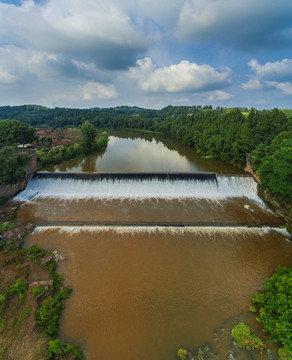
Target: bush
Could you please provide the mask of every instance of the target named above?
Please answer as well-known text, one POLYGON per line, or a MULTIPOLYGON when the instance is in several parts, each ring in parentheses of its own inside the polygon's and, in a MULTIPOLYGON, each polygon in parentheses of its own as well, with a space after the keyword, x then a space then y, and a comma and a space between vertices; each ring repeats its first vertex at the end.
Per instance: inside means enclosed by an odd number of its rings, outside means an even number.
POLYGON ((286 348, 282 347, 278 349, 278 354, 281 360, 291 360, 292 358, 292 353, 287 350, 286 348))
POLYGON ((59 339, 52 339, 54 340, 50 340, 48 344, 48 348, 46 356, 47 359, 57 358, 57 359, 61 357, 65 352, 65 342, 59 339))
POLYGON ((28 286, 23 280, 19 279, 14 283, 14 284, 10 286, 8 291, 10 295, 17 294, 18 294, 20 299, 23 299, 25 296, 26 291, 28 290, 28 286))
POLYGON ((46 356, 47 359, 52 359, 56 358, 57 359, 61 359, 62 355, 69 354, 69 353, 74 355, 74 359, 77 360, 82 360, 82 355, 80 349, 76 346, 68 344, 66 345, 63 340, 57 339, 51 339, 48 344, 48 348, 46 356))
POLYGON ((182 349, 182 348, 178 350, 178 355, 181 360, 186 360, 188 355, 189 355, 189 354, 188 350, 182 349))
POLYGON ((241 322, 234 327, 231 332, 231 336, 236 342, 240 348, 249 349, 247 350, 252 350, 256 349, 262 352, 265 347, 265 345, 261 339, 256 336, 253 330, 245 324, 241 322))
POLYGON ((58 332, 58 324, 62 309, 63 309, 63 303, 57 300, 59 299, 56 298, 47 298, 38 309, 36 313, 36 319, 37 325, 41 326, 45 330, 46 334, 52 337, 56 337, 58 332))
POLYGON ((282 267, 278 267, 273 275, 266 281, 265 286, 266 291, 262 294, 257 294, 252 298, 253 302, 257 307, 258 315, 257 320, 263 324, 263 330, 266 332, 270 332, 270 342, 281 342, 286 350, 292 354, 292 340, 291 336, 292 332, 292 268, 282 267))
POLYGON ((41 258, 47 255, 49 253, 46 250, 38 246, 34 245, 28 249, 28 255, 31 259, 32 257, 37 263, 40 259, 41 258))

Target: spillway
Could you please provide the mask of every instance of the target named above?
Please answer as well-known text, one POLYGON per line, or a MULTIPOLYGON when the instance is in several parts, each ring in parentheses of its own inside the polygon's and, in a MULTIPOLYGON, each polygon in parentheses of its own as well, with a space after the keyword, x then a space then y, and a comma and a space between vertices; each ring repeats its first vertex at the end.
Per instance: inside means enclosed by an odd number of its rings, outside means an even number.
POLYGON ((90 198, 99 199, 200 199, 218 200, 239 197, 244 197, 259 204, 263 205, 262 201, 257 194, 257 184, 252 177, 246 176, 217 176, 214 174, 189 174, 145 174, 138 177, 134 175, 112 176, 95 176, 91 177, 85 176, 76 176, 72 175, 63 176, 59 174, 50 174, 38 176, 31 178, 25 190, 15 197, 14 200, 19 201, 29 201, 41 197, 71 199, 86 199, 90 198))

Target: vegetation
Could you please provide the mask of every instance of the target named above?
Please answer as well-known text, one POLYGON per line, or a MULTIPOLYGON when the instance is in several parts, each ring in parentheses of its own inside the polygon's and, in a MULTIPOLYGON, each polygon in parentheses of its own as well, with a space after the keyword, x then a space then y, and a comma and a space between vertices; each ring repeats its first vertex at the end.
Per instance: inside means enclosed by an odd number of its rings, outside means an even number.
MULTIPOLYGON (((56 264, 50 251, 45 250, 35 245, 29 249, 22 249, 22 240, 6 233, 7 227, 1 242, 0 254, 0 359, 22 359, 26 358, 37 359, 43 359, 82 360, 81 350, 76 346, 65 343, 57 337, 59 317, 64 304, 64 300, 70 296, 70 289, 65 288, 61 277, 56 271, 56 264)), ((18 228, 17 233, 24 234, 27 228, 27 224, 22 224, 16 221, 12 224, 18 228)), ((0 221, 9 225, 12 215, 7 219, 7 215, 0 214, 0 221)))
POLYGON ((231 336, 236 342, 239 347, 242 348, 249 350, 259 350, 261 353, 265 347, 266 347, 262 340, 255 335, 254 331, 250 327, 245 324, 241 322, 234 327, 231 332, 231 336))
POLYGON ((279 355, 281 359, 292 359, 292 321, 291 323, 292 315, 292 268, 282 267, 278 267, 273 275, 265 282, 265 292, 261 293, 255 294, 252 300, 256 308, 258 315, 257 320, 263 324, 263 331, 270 333, 270 342, 280 342, 283 346, 279 351, 279 355))
POLYGON ((84 124, 88 123, 90 125, 84 127, 83 130, 84 135, 82 140, 82 144, 74 143, 76 144, 70 146, 62 145, 61 147, 50 149, 47 154, 43 153, 39 154, 39 160, 43 166, 50 165, 54 165, 66 161, 77 158, 83 157, 87 154, 93 152, 97 152, 101 150, 106 148, 108 143, 108 136, 107 132, 103 132, 100 137, 96 138, 96 130, 91 123, 85 122, 84 124), (92 127, 94 131, 92 133, 92 127))
POLYGON ((52 109, 31 105, 13 107, 7 106, 0 107, 0 119, 16 119, 34 126, 66 127, 71 126, 80 127, 83 135, 82 148, 78 147, 63 148, 59 150, 53 150, 41 158, 44 165, 56 163, 95 151, 96 128, 121 128, 140 129, 157 132, 173 137, 184 145, 196 148, 201 153, 207 157, 217 158, 241 168, 245 167, 247 155, 262 181, 262 189, 269 189, 272 195, 279 201, 286 204, 292 202, 291 179, 291 151, 292 121, 291 110, 281 111, 277 109, 258 111, 254 109, 239 108, 225 109, 219 107, 213 110, 211 106, 168 106, 160 110, 146 109, 124 106, 106 109, 95 108, 86 110, 58 108, 52 109))
POLYGON ((0 147, 5 146, 9 146, 17 144, 21 144, 30 143, 36 140, 36 132, 34 128, 25 123, 21 122, 17 120, 0 120, 0 147))
POLYGON ((13 146, 6 146, 0 149, 0 184, 14 184, 21 180, 24 176, 25 172, 25 168, 29 163, 29 159, 28 155, 19 151, 13 146))
POLYGON ((178 355, 181 360, 186 360, 189 354, 188 350, 186 350, 182 348, 178 350, 178 355))

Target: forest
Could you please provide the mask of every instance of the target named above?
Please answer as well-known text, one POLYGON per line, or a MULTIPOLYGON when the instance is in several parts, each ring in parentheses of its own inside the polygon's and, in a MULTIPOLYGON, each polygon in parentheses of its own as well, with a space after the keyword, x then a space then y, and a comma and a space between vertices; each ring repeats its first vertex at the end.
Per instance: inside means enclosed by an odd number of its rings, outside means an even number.
MULTIPOLYGON (((59 108, 52 109, 33 105, 25 105, 21 106, 0 106, 0 119, 18 120, 34 127, 42 127, 47 126, 55 128, 73 126, 81 127, 87 121, 97 129, 118 128, 138 129, 160 133, 174 138, 185 146, 193 147, 205 157, 216 158, 244 169, 247 158, 260 177, 262 190, 267 188, 276 199, 282 202, 292 204, 292 118, 290 112, 277 109, 259 111, 255 109, 237 108, 232 109, 220 108, 212 109, 212 106, 168 106, 160 110, 144 109, 137 107, 122 106, 114 108, 73 109, 59 108)), ((5 137, 2 132, 1 142, 5 137)), ((4 126, 7 122, 0 121, 4 126)))

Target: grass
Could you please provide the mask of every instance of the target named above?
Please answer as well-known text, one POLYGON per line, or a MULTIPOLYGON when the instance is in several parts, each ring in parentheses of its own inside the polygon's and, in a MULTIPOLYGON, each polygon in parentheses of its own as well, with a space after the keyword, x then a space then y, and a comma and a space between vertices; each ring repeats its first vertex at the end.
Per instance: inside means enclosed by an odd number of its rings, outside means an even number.
POLYGON ((3 222, 1 223, 0 224, 0 232, 2 232, 6 231, 11 230, 18 226, 16 223, 12 222, 3 222))
MULTIPOLYGON (((41 263, 41 259, 51 255, 51 252, 36 246, 29 249, 22 249, 18 238, 7 243, 3 242, 0 252, 0 359, 21 359, 28 358, 36 360, 54 359, 79 360, 83 359, 79 347, 64 342, 57 338, 60 315, 64 305, 64 300, 70 296, 70 289, 64 288, 62 276, 56 272, 56 264, 53 259, 43 265, 41 263), (47 288, 43 286, 29 287, 30 282, 40 281, 49 279, 53 280, 53 285, 47 288)), ((5 222, 5 229, 13 228, 16 224, 5 222)))

